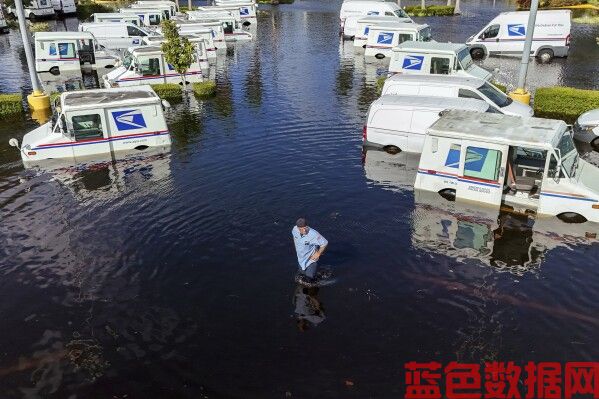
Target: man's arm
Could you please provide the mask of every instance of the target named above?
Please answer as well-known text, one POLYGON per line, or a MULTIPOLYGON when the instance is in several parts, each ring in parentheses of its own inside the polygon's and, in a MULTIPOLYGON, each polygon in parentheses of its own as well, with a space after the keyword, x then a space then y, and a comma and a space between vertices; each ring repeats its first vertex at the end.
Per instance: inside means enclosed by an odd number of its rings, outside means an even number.
POLYGON ((317 245, 319 245, 319 249, 312 255, 310 259, 314 261, 318 261, 319 258, 328 246, 328 241, 323 237, 319 234, 316 240, 317 245))

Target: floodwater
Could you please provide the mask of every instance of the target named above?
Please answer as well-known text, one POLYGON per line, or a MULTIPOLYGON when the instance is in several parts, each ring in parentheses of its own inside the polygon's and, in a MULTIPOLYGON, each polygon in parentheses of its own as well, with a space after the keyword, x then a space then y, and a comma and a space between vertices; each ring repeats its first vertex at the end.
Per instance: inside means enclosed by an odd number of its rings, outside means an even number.
MULTIPOLYGON (((361 128, 368 105, 374 98, 374 74, 385 67, 363 63, 338 36, 338 2, 298 1, 294 4, 263 9, 255 42, 236 45, 217 66, 218 97, 200 103, 191 98, 176 106, 167 115, 174 142, 170 151, 113 157, 102 162, 58 168, 51 171, 24 169, 15 149, 0 144, 0 398, 274 398, 401 397, 404 392, 404 363, 416 361, 596 361, 599 357, 599 249, 597 224, 566 225, 554 218, 534 219, 454 204, 410 190, 415 161, 406 155, 361 150, 361 128), (319 289, 302 290, 293 283, 296 265, 290 230, 297 217, 304 216, 331 243, 321 262, 334 270, 336 283, 319 289)), ((575 25, 572 56, 549 65, 531 64, 531 83, 544 86, 558 84, 597 88, 597 63, 574 62, 592 55, 597 28, 575 25)), ((440 38, 459 41, 479 30, 492 16, 510 6, 485 2, 463 4, 464 17, 426 20, 440 38)), ((17 35, 0 36, 1 91, 27 90, 24 61, 17 35)), ((0 143, 22 135, 37 124, 28 118, 0 122, 0 143)), ((492 59, 502 76, 510 77, 519 61, 492 59)))

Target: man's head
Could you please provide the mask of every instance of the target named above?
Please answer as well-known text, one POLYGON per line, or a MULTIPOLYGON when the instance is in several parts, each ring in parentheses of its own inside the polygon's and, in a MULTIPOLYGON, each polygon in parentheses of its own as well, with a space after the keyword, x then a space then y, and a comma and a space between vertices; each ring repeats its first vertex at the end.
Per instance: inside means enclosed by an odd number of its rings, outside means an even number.
POLYGON ((301 234, 304 235, 307 233, 309 228, 305 219, 303 218, 299 218, 296 222, 296 226, 297 226, 301 234))

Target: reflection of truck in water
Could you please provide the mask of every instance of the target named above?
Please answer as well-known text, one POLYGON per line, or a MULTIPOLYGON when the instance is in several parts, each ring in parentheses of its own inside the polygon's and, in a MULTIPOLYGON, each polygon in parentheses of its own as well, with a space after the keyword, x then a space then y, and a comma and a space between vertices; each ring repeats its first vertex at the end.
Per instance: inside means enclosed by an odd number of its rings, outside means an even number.
MULTIPOLYGON (((506 209, 498 210, 471 203, 449 202, 436 193, 414 190, 415 209, 412 215, 412 243, 415 247, 428 252, 445 255, 461 261, 476 259, 484 264, 516 274, 522 274, 539 268, 546 252, 554 248, 587 245, 598 242, 599 225, 589 222, 578 224, 568 224, 555 217, 534 217, 530 215, 515 213, 506 209)), ((392 154, 373 149, 363 152, 365 176, 376 185, 388 190, 410 193, 417 173, 419 155, 406 153, 392 154)))

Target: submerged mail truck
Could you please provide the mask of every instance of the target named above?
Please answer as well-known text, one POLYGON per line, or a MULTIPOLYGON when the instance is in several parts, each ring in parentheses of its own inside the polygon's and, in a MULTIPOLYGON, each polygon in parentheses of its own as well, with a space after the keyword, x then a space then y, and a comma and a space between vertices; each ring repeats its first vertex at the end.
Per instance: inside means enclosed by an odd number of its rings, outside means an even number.
POLYGON ((409 23, 413 22, 411 18, 395 2, 366 0, 349 0, 342 3, 340 14, 340 28, 342 33, 345 38, 353 39, 356 34, 357 22, 361 18, 369 16, 386 16, 395 17, 397 22, 409 23))
POLYGON ((453 110, 446 113, 428 129, 421 157, 414 188, 439 193, 445 197, 459 201, 474 201, 498 208, 502 205, 522 213, 533 213, 556 216, 567 221, 576 222, 592 221, 599 222, 599 169, 580 157, 573 141, 571 129, 562 121, 536 118, 524 118, 504 115, 453 110))
POLYGON ((392 75, 396 73, 426 75, 430 74, 441 75, 451 75, 480 78, 484 80, 491 80, 492 73, 480 67, 474 63, 470 55, 469 48, 463 44, 445 43, 437 42, 407 41, 393 48, 389 68, 389 74, 392 75))
POLYGON ((364 54, 368 57, 374 57, 378 59, 382 59, 386 57, 391 57, 393 48, 406 41, 418 41, 427 42, 431 40, 431 30, 429 26, 425 24, 420 25, 413 23, 387 23, 371 27, 369 30, 364 54))
POLYGON ((20 147, 16 139, 11 139, 9 143, 19 149, 24 163, 53 159, 76 159, 83 157, 126 150, 143 150, 149 147, 170 145, 170 138, 163 112, 164 104, 149 85, 130 88, 102 89, 68 92, 62 93, 55 106, 55 112, 51 121, 35 129, 24 136, 20 147))
MULTIPOLYGON (((528 10, 527 11, 505 12, 500 14, 490 22, 478 33, 470 37, 466 43, 471 49, 472 58, 481 59, 488 55, 521 56, 523 51, 529 14, 528 10)), ((567 57, 570 44, 571 10, 541 10, 537 13, 531 51, 531 55, 544 62, 549 62, 555 57, 567 57)))
POLYGON ((354 47, 360 47, 365 48, 368 37, 369 30, 373 27, 390 23, 398 22, 397 18, 389 16, 369 16, 367 17, 361 17, 357 19, 355 31, 354 42, 354 47))
POLYGON ((35 52, 35 62, 36 72, 48 72, 57 75, 65 71, 81 70, 81 68, 90 67, 94 69, 101 68, 113 68, 120 60, 118 54, 105 49, 98 43, 93 35, 89 32, 34 32, 35 52))
POLYGON ((142 27, 136 26, 131 23, 109 22, 103 22, 101 23, 83 23, 79 25, 79 30, 92 33, 98 42, 105 47, 109 49, 126 49, 132 46, 141 46, 143 37, 154 35, 150 31, 146 30, 142 27))

